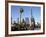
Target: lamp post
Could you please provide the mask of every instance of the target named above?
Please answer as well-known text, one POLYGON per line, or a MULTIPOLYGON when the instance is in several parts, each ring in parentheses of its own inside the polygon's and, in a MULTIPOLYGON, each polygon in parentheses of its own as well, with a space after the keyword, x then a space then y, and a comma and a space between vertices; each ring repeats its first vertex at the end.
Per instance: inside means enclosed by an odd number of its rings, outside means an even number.
POLYGON ((20 25, 21 23, 21 18, 23 17, 21 17, 24 10, 22 9, 24 8, 20 8, 20 25))

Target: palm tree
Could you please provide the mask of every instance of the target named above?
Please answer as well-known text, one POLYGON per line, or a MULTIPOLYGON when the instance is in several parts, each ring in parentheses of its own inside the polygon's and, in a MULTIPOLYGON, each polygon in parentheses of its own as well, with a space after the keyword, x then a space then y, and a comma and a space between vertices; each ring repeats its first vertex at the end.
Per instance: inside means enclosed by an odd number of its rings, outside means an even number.
POLYGON ((22 9, 24 8, 20 8, 20 25, 21 23, 21 17, 24 10, 22 9))

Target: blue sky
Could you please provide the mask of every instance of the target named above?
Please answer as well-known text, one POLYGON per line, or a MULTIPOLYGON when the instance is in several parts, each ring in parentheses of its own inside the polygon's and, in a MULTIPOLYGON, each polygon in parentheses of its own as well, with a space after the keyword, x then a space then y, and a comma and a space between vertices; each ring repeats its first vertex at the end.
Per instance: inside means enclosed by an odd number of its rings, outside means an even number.
POLYGON ((17 21, 17 18, 20 17, 20 10, 19 12, 20 8, 23 8, 24 12, 22 14, 22 18, 28 17, 29 18, 30 18, 31 10, 32 7, 32 14, 35 20, 35 22, 40 22, 40 16, 41 8, 39 7, 31 6, 33 7, 29 6, 11 6, 11 11, 12 21, 15 21, 13 20, 17 21))

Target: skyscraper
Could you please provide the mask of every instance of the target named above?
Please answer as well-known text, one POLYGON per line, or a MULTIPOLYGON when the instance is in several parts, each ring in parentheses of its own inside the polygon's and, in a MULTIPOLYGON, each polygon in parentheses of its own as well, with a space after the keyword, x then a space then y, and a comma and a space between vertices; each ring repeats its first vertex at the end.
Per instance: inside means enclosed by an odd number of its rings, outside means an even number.
POLYGON ((32 13, 32 7, 31 10, 31 29, 34 30, 35 26, 35 20, 32 13))
POLYGON ((19 18, 17 18, 17 22, 19 25, 19 18))
POLYGON ((27 16, 25 19, 26 24, 29 24, 29 18, 27 16))

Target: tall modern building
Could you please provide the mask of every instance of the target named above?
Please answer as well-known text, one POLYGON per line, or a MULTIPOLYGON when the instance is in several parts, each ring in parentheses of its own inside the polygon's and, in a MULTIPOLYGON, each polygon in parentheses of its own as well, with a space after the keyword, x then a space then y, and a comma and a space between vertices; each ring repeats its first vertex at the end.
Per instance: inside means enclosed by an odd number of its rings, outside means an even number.
POLYGON ((12 23, 12 16, 11 18, 11 25, 12 23))
POLYGON ((31 29, 34 30, 35 26, 35 20, 33 16, 32 9, 31 10, 31 29))
POLYGON ((19 18, 17 18, 17 23, 19 23, 19 18))
POLYGON ((29 18, 27 16, 25 19, 26 24, 29 24, 29 18))

